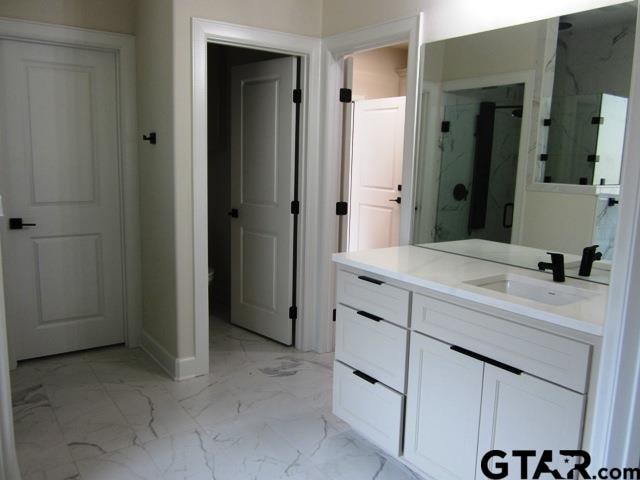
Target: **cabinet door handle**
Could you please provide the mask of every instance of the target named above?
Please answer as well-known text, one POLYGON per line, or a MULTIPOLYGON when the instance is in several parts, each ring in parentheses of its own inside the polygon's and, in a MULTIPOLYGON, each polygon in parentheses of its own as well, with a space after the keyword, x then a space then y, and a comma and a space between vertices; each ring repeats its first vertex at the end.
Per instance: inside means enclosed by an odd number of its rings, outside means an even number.
POLYGON ((357 311, 356 313, 359 315, 374 321, 379 322, 384 319, 380 317, 369 313, 364 311, 357 311))
POLYGON ((382 285, 385 283, 381 281, 370 277, 364 276, 360 276, 357 278, 366 282, 372 283, 378 285, 382 285))
POLYGON ((516 368, 485 356, 455 345, 451 345, 450 349, 456 352, 486 363, 507 371, 514 374, 519 375, 523 374, 522 370, 516 368))
POLYGON ((352 372, 355 375, 371 384, 376 384, 378 381, 374 378, 360 371, 356 370, 352 372))

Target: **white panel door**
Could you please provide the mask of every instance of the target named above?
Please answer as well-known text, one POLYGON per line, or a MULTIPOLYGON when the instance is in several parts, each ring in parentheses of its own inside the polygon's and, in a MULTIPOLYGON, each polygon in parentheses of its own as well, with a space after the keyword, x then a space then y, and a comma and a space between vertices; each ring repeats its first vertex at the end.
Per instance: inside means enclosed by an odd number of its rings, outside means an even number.
MULTIPOLYGON (((517 375, 487 364, 485 369, 478 452, 477 479, 485 478, 481 471, 481 460, 488 451, 498 449, 507 452, 514 450, 535 450, 539 456, 543 450, 554 450, 554 462, 548 465, 558 470, 564 476, 571 468, 572 462, 565 464, 564 457, 557 455, 560 449, 579 449, 581 444, 584 396, 575 392, 525 374, 517 375)), ((509 470, 514 478, 520 478, 520 459, 510 455, 506 458, 497 461, 509 463, 509 470)), ((536 460, 530 459, 530 470, 535 469, 536 460)))
POLYGON ((293 194, 294 138, 295 109, 292 97, 296 74, 296 61, 292 56, 232 68, 231 189, 231 205, 237 212, 237 218, 231 218, 231 322, 287 345, 293 344, 292 323, 288 312, 291 301, 293 242, 293 221, 290 209, 293 194))
POLYGON ((353 134, 353 143, 351 181, 349 205, 349 220, 348 251, 354 251, 395 246, 399 244, 400 213, 401 209, 397 199, 401 198, 401 193, 404 135, 405 105, 405 96, 380 99, 359 101, 355 102, 353 134))
POLYGON ((73 48, 3 40, 0 44, 0 146, 0 191, 4 199, 6 216, 2 223, 7 312, 13 347, 18 360, 124 342, 123 297, 123 281, 116 73, 115 59, 112 53, 73 48), (22 229, 8 229, 8 217, 22 218, 35 226, 22 229))
POLYGON ((449 345, 416 333, 411 333, 409 376, 407 394, 407 410, 405 424, 405 436, 404 457, 435 480, 471 480, 475 478, 477 449, 484 363, 451 350, 449 345))

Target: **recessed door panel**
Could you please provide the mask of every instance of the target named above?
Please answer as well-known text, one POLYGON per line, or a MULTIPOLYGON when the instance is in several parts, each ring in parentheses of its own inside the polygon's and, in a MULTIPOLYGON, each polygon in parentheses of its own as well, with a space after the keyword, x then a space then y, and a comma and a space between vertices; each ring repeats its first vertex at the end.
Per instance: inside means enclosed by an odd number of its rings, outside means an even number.
POLYGON ((90 202, 95 200, 95 186, 94 147, 92 137, 92 69, 74 67, 41 62, 30 64, 26 67, 27 75, 28 116, 27 123, 31 160, 33 171, 32 186, 35 203, 90 202))
POLYGON ((242 121, 242 148, 241 153, 242 171, 242 203, 248 203, 264 206, 273 206, 277 204, 277 174, 278 138, 277 134, 278 126, 278 79, 272 79, 244 81, 241 89, 242 121))
POLYGON ((40 317, 41 325, 53 322, 101 316, 103 312, 100 235, 82 235, 34 239, 40 317))
POLYGON ((360 231, 367 231, 368 235, 358 236, 358 250, 363 250, 377 248, 383 248, 389 246, 391 243, 393 235, 394 216, 395 212, 391 207, 382 207, 374 205, 360 204, 358 218, 360 231))
POLYGON ((270 312, 275 312, 276 308, 277 256, 277 236, 248 230, 242 228, 242 256, 241 260, 242 268, 242 303, 246 305, 260 308, 270 312))

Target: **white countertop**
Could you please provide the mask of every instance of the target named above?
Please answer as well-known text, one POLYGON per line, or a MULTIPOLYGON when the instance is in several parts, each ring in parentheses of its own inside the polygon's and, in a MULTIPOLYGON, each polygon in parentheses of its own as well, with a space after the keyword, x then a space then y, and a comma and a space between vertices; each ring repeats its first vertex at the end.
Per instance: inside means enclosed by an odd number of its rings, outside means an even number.
POLYGON ((464 283, 489 277, 508 274, 548 281, 550 285, 554 285, 550 274, 459 255, 413 246, 403 246, 357 252, 334 254, 333 261, 341 265, 363 270, 392 279, 497 308, 589 334, 601 336, 603 332, 609 286, 605 285, 568 278, 562 285, 579 288, 585 292, 589 298, 583 301, 561 306, 549 305, 464 283))

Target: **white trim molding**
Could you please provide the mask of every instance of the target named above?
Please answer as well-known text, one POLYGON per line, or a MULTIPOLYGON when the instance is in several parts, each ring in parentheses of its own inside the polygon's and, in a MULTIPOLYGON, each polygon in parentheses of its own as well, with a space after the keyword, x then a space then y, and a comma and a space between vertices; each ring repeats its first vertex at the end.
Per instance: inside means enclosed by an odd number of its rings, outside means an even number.
POLYGON ((140 346, 142 322, 141 264, 137 143, 135 71, 135 37, 125 34, 112 33, 29 21, 0 18, 0 39, 10 39, 26 42, 37 42, 71 47, 103 50, 113 52, 116 60, 117 80, 119 143, 119 165, 121 188, 121 208, 123 239, 123 267, 124 275, 123 296, 125 303, 124 319, 125 323, 125 340, 128 347, 140 346))
POLYGON ((147 332, 143 330, 142 335, 141 348, 175 381, 183 381, 197 376, 196 367, 196 357, 177 358, 172 355, 153 337, 147 332))
POLYGON ((412 238, 416 140, 417 136, 418 104, 420 92, 420 66, 423 18, 421 13, 414 16, 324 38, 322 55, 324 76, 323 97, 323 141, 321 181, 322 185, 322 196, 319 201, 321 242, 317 254, 318 298, 317 322, 319 351, 326 352, 333 350, 333 325, 331 321, 334 298, 335 275, 330 256, 338 249, 338 222, 335 212, 335 206, 339 196, 342 137, 342 105, 337 97, 344 78, 344 56, 354 53, 406 42, 408 47, 405 135, 403 162, 403 199, 401 210, 400 244, 409 244, 412 238))
POLYGON ((198 375, 208 373, 209 362, 208 254, 207 169, 207 44, 211 42, 241 47, 272 51, 301 57, 303 98, 301 125, 300 191, 301 205, 299 238, 298 297, 299 316, 296 331, 295 346, 303 350, 318 350, 317 337, 317 286, 315 274, 317 270, 320 232, 317 220, 320 194, 317 180, 320 174, 320 131, 321 39, 197 18, 192 18, 193 89, 192 96, 193 159, 194 292, 195 332, 195 371, 198 375))

